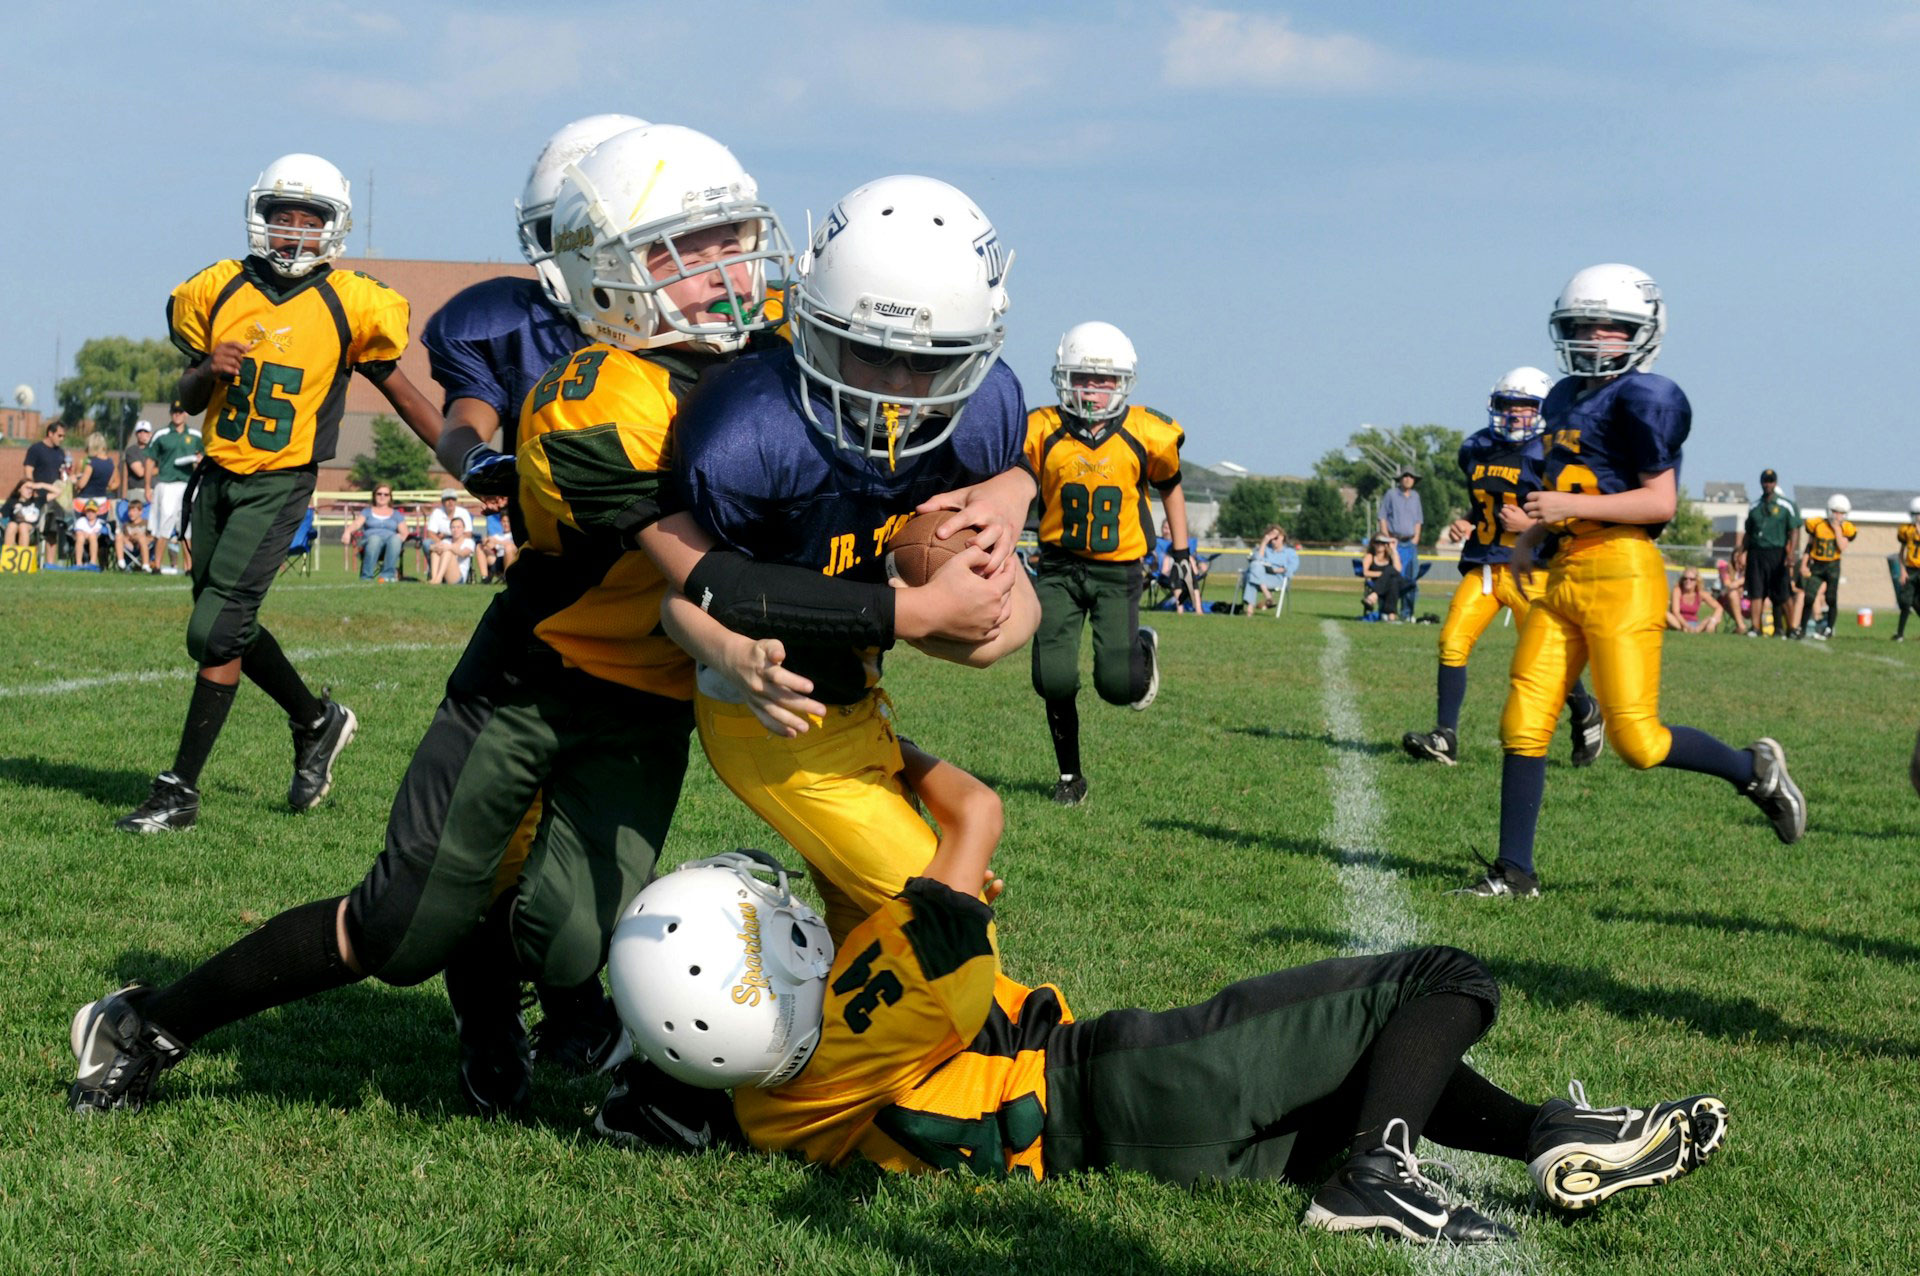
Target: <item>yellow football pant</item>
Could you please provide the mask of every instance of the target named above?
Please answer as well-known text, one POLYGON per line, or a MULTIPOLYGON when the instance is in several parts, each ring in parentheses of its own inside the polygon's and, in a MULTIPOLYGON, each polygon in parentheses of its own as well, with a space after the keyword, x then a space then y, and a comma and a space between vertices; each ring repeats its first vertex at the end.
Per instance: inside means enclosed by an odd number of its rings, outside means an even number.
POLYGON ((1668 594, 1667 578, 1657 549, 1641 527, 1617 526, 1574 538, 1553 558, 1543 593, 1535 600, 1523 624, 1510 669, 1510 692, 1501 717, 1501 736, 1507 753, 1544 758, 1570 687, 1585 666, 1592 665, 1593 693, 1605 711, 1607 740, 1628 765, 1641 769, 1661 764, 1671 748, 1671 733, 1658 719, 1660 656, 1668 594))
POLYGON ((1532 601, 1543 589, 1542 572, 1536 571, 1525 584, 1508 564, 1492 564, 1473 569, 1461 579, 1454 593, 1439 639, 1440 664, 1457 669, 1466 665, 1473 647, 1503 606, 1510 609, 1517 625, 1524 624, 1532 601))
POLYGON ((902 778, 903 759, 893 728, 891 702, 877 689, 856 705, 833 708, 809 730, 793 740, 776 736, 759 723, 748 707, 696 696, 695 710, 699 736, 710 763, 723 782, 804 857, 825 905, 825 919, 835 943, 902 890, 907 880, 923 871, 936 849, 936 835, 920 814, 902 778))

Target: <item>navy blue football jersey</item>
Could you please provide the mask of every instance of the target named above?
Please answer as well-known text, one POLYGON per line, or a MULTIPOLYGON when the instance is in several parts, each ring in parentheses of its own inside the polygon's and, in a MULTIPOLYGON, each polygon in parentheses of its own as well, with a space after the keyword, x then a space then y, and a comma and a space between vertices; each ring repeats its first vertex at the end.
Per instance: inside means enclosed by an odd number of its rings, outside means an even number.
POLYGON ((1474 528, 1462 549, 1459 567, 1463 575, 1483 565, 1508 563, 1517 534, 1504 529, 1498 516, 1502 506, 1523 504, 1527 494, 1540 489, 1545 446, 1542 436, 1516 443, 1499 436, 1490 425, 1467 437, 1458 451, 1457 462, 1468 484, 1469 518, 1474 528))
MULTIPOLYGON (((885 544, 894 532, 926 498, 1021 467, 1027 414, 1019 381, 1005 363, 997 361, 964 408, 952 433, 939 447, 900 460, 897 465, 837 446, 803 414, 799 373, 790 346, 784 346, 743 356, 709 375, 676 421, 675 484, 687 508, 714 539, 760 561, 799 565, 861 581, 884 582, 885 544)), ((877 653, 841 648, 798 648, 789 643, 787 665, 815 681, 815 697, 827 703, 851 703, 861 698, 878 675, 877 653)), ((829 403, 816 393, 812 407, 822 421, 832 421, 829 403)))
MULTIPOLYGON (((1640 488, 1640 474, 1680 469, 1683 445, 1690 432, 1691 407, 1682 389, 1668 377, 1636 371, 1611 379, 1588 391, 1591 382, 1581 377, 1565 377, 1552 388, 1542 406, 1547 451, 1542 486, 1557 491, 1610 494, 1640 488)), ((1612 525, 1605 520, 1575 519, 1556 529, 1576 534, 1612 525)), ((1650 535, 1658 537, 1665 523, 1646 527, 1650 535)))
POLYGON ((444 411, 457 398, 471 398, 487 404, 500 415, 503 432, 500 451, 513 452, 521 409, 531 388, 553 364, 588 344, 572 316, 553 305, 535 280, 510 277, 495 278, 466 288, 449 300, 428 322, 421 340, 429 355, 432 376, 445 392, 444 411))

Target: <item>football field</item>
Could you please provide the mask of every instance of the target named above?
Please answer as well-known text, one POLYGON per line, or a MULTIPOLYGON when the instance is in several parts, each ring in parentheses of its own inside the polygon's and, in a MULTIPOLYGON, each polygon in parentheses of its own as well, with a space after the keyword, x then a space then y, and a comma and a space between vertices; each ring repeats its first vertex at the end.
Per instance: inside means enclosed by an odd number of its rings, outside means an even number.
MULTIPOLYGON (((0 578, 8 641, 0 652, 0 838, 12 876, 0 914, 0 1272, 437 1271, 1245 1273, 1510 1272, 1915 1272, 1920 1264, 1920 805, 1905 776, 1920 711, 1920 641, 1894 646, 1885 623, 1820 644, 1670 636, 1665 649, 1663 715, 1742 745, 1764 734, 1780 739, 1810 807, 1808 836, 1783 848, 1759 812, 1718 780, 1601 762, 1572 771, 1561 725, 1537 843, 1542 899, 1492 901, 1450 896, 1494 849, 1500 763, 1496 726, 1514 630, 1495 626, 1474 656, 1457 768, 1413 764, 1397 745, 1402 731, 1432 726, 1436 628, 1354 624, 1355 591, 1294 590, 1285 617, 1160 617, 1164 688, 1144 715, 1080 697, 1091 798, 1077 810, 1052 805, 1053 761, 1024 654, 982 673, 896 653, 886 673, 903 733, 988 780, 1006 801, 999 939, 1012 977, 1059 984, 1076 1014, 1196 1002, 1231 980, 1328 956, 1432 941, 1481 955, 1503 986, 1501 1019, 1471 1055, 1480 1071, 1532 1101, 1563 1094, 1576 1077, 1600 1106, 1716 1091, 1731 1109, 1728 1144, 1701 1172, 1567 1221, 1544 1210, 1521 1165, 1461 1156, 1453 1184, 1522 1235, 1519 1245, 1445 1254, 1300 1230, 1311 1186, 1258 1182, 1180 1190, 1132 1175, 1029 1184, 824 1172, 760 1154, 637 1154, 598 1141, 589 1126, 605 1083, 539 1073, 527 1124, 485 1124, 466 1115, 454 1079, 455 1042, 440 980, 404 990, 366 983, 215 1032, 161 1080, 148 1112, 79 1121, 65 1111, 73 1009, 130 980, 165 982, 281 909, 351 888, 381 847, 387 804, 490 588, 367 587, 340 574, 332 545, 318 575, 280 581, 262 612, 303 673, 357 711, 361 725, 326 804, 299 817, 284 808, 291 754, 285 720, 258 689, 244 688, 204 777, 200 827, 181 836, 133 838, 110 829, 172 757, 192 673, 181 648, 188 596, 181 580, 65 575, 0 578)), ((798 861, 695 760, 666 855, 668 864, 750 844, 798 861)))

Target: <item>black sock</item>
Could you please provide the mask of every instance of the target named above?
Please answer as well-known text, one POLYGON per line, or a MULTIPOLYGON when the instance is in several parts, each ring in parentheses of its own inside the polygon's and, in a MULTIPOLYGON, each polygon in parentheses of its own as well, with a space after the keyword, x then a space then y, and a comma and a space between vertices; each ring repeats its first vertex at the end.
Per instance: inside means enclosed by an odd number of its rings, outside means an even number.
POLYGON ((1743 790, 1753 781, 1753 754, 1746 750, 1736 750, 1704 732, 1688 727, 1671 727, 1672 741, 1668 755, 1659 765, 1663 767, 1715 775, 1743 790))
POLYGON ((522 976, 513 946, 510 929, 511 910, 515 895, 511 890, 497 899, 480 925, 459 944, 449 960, 444 973, 447 996, 458 1019, 491 1026, 518 1014, 522 976))
POLYGON ((340 958, 335 925, 340 897, 311 902, 286 911, 211 957, 177 981, 150 994, 139 1007, 143 1014, 189 1043, 226 1024, 361 979, 340 958))
POLYGON ((1383 1145, 1387 1124, 1396 1119, 1406 1122, 1410 1143, 1416 1143, 1460 1065, 1462 1056, 1487 1029, 1489 1009, 1480 999, 1461 993, 1441 993, 1418 998, 1401 1006, 1388 1020, 1373 1043, 1351 1151, 1363 1155, 1383 1145))
POLYGON ((1546 759, 1507 753, 1504 758, 1501 790, 1498 857, 1528 872, 1533 872, 1533 850, 1538 817, 1544 794, 1546 775, 1546 759))
POLYGON ((325 712, 321 701, 313 695, 269 631, 261 627, 252 645, 242 657, 242 671, 286 712, 291 721, 302 726, 309 726, 318 722, 325 712))
POLYGON ((1457 732, 1460 710, 1467 686, 1467 671, 1465 666, 1453 667, 1441 663, 1438 673, 1438 706, 1437 725, 1441 728, 1457 732))
POLYGON ((1908 617, 1911 613, 1911 609, 1902 607, 1899 614, 1896 632, 1896 637, 1904 635, 1908 617))
POLYGON ((1076 698, 1071 696, 1045 700, 1047 720, 1061 776, 1076 776, 1081 774, 1081 762, 1079 738, 1079 724, 1076 698))
POLYGON ((236 686, 214 682, 203 676, 196 678, 185 723, 171 772, 188 787, 197 787, 200 775, 226 720, 235 696, 236 686))
POLYGON ((1540 1106, 1526 1103, 1485 1078, 1464 1061, 1459 1064, 1434 1107, 1426 1128, 1426 1137, 1443 1146, 1523 1161, 1529 1159, 1530 1135, 1540 1106))
POLYGON ((1573 707, 1576 716, 1585 713, 1592 700, 1590 693, 1586 690, 1582 679, 1577 678, 1569 689, 1567 700, 1573 707))

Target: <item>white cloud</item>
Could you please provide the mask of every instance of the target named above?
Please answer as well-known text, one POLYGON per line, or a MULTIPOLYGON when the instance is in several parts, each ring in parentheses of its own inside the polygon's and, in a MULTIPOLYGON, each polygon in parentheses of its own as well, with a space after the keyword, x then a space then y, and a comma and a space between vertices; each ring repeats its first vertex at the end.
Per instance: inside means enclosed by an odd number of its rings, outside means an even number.
POLYGON ((413 75, 352 74, 326 69, 309 75, 303 87, 305 95, 347 115, 401 125, 470 121, 476 109, 508 101, 523 103, 549 96, 582 79, 584 41, 576 24, 563 20, 461 15, 442 20, 439 37, 431 42, 432 54, 413 75), (547 93, 529 91, 540 84, 547 87, 547 93))
POLYGON ((1392 84, 1409 67, 1403 58, 1361 37, 1347 34, 1310 35, 1295 30, 1287 16, 1247 14, 1224 9, 1192 8, 1178 13, 1178 26, 1166 49, 1161 76, 1167 85, 1186 88, 1253 88, 1304 93, 1349 93, 1375 90, 1392 84))
POLYGON ((829 94, 842 107, 870 102, 876 110, 888 103, 971 114, 1001 107, 1041 88, 1054 72, 1054 39, 1040 30, 933 23, 881 21, 862 30, 836 31, 828 53, 839 71, 831 82, 813 81, 813 92, 829 94))

